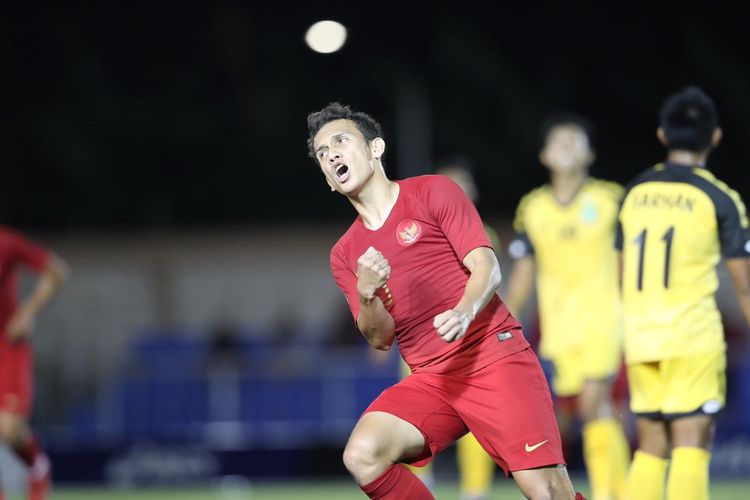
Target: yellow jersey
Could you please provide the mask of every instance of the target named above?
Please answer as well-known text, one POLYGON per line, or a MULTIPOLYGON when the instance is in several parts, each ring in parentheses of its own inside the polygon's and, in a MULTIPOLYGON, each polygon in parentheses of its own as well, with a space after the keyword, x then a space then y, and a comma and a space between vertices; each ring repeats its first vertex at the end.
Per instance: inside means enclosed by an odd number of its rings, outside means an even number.
POLYGON ((625 353, 628 364, 691 356, 725 350, 725 345, 720 315, 713 296, 719 284, 715 268, 721 257, 747 257, 750 253, 747 214, 739 195, 705 169, 668 163, 657 165, 641 174, 628 187, 620 210, 616 246, 623 254, 623 298, 625 317, 625 353))
POLYGON ((533 255, 536 267, 536 283, 541 327, 540 354, 550 359, 571 350, 578 350, 594 336, 607 336, 617 343, 621 342, 621 309, 617 280, 617 253, 614 246, 617 212, 624 188, 615 183, 588 177, 571 202, 563 204, 556 200, 550 185, 539 187, 524 196, 518 206, 514 224, 516 236, 508 248, 511 257, 516 259, 533 255))

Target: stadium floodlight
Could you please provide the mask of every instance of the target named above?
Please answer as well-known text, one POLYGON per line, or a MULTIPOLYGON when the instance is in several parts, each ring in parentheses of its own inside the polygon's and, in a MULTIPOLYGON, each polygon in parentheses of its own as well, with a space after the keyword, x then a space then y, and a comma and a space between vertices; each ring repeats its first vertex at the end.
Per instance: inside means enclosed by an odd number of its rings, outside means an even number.
POLYGON ((324 20, 315 23, 308 29, 305 35, 305 40, 308 46, 315 52, 328 54, 338 51, 345 43, 347 36, 347 30, 342 24, 331 20, 324 20))

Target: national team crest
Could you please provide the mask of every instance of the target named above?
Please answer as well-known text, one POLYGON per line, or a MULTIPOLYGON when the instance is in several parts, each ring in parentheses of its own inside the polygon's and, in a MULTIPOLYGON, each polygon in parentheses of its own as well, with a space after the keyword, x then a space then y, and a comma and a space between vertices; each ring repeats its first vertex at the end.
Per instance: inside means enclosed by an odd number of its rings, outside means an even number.
POLYGON ((585 199, 581 211, 581 216, 582 220, 586 223, 591 224, 597 221, 599 215, 597 207, 593 200, 589 199, 585 199))
POLYGON ((404 219, 397 225, 396 234, 398 243, 403 246, 409 246, 415 243, 420 237, 422 233, 421 225, 416 221, 412 219, 404 219))

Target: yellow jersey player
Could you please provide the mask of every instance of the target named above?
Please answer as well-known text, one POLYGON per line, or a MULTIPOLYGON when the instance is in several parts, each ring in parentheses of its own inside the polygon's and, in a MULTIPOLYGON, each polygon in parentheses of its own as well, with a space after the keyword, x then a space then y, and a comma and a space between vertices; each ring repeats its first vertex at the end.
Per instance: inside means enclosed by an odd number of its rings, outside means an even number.
POLYGON ((541 329, 540 355, 550 360, 553 366, 552 389, 558 398, 575 398, 578 417, 582 420, 584 457, 594 500, 618 498, 623 494, 629 455, 629 447, 620 422, 615 418, 612 403, 612 384, 621 364, 621 305, 618 288, 617 253, 614 248, 617 212, 623 190, 618 184, 589 177, 588 172, 595 156, 591 141, 591 125, 583 118, 572 115, 560 115, 547 120, 542 128, 541 162, 549 171, 551 182, 524 195, 518 207, 514 225, 516 236, 509 246, 509 254, 516 259, 507 294, 507 305, 514 315, 519 315, 527 303, 536 282, 541 329))
MULTIPOLYGON (((489 498, 495 469, 495 464, 491 457, 485 452, 473 434, 469 433, 456 442, 457 460, 460 479, 461 500, 485 500, 489 498)), ((456 183, 475 204, 478 199, 478 191, 472 172, 470 159, 460 157, 438 161, 437 174, 445 175, 456 183)), ((420 468, 411 468, 431 489, 434 485, 434 479, 430 465, 420 468)), ((496 231, 486 224, 484 228, 492 244, 494 249, 499 249, 500 242, 496 231)), ((402 377, 407 377, 410 373, 408 365, 402 361, 402 377)))
POLYGON ((667 500, 708 499, 710 444, 715 416, 725 403, 725 344, 720 315, 713 297, 719 283, 715 268, 723 256, 733 279, 744 316, 750 324, 750 239, 745 208, 738 194, 705 169, 706 159, 722 138, 715 107, 710 98, 696 87, 688 87, 667 99, 662 106, 657 136, 668 151, 666 162, 644 172, 628 186, 620 211, 617 244, 622 253, 622 284, 625 318, 625 354, 631 391, 631 408, 636 415, 639 444, 628 478, 628 498, 642 500, 663 499, 667 459, 671 458, 666 486, 667 500))

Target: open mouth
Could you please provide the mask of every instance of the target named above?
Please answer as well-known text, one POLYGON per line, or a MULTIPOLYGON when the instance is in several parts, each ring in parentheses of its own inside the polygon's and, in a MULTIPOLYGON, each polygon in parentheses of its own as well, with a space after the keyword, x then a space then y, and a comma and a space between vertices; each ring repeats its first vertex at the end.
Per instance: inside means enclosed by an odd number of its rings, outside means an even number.
POLYGON ((344 164, 339 164, 335 170, 335 174, 338 181, 342 183, 346 182, 350 175, 349 167, 344 164))

